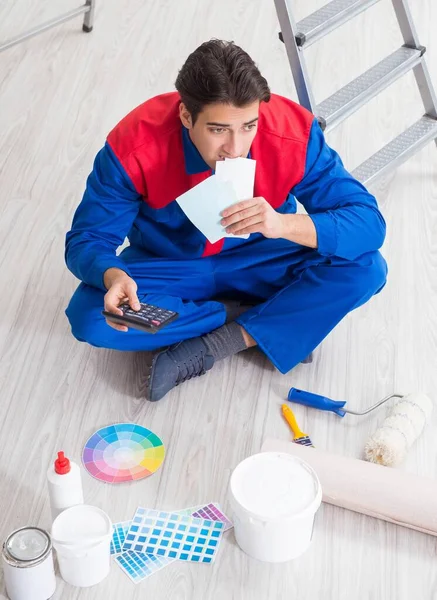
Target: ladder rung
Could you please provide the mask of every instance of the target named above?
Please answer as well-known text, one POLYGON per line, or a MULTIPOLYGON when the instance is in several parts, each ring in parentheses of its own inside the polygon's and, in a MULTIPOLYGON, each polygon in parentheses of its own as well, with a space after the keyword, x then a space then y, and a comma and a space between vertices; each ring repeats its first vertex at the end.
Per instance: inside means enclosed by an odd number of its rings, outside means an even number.
POLYGON ((359 166, 352 173, 353 176, 364 184, 369 185, 386 172, 398 166, 405 161, 429 142, 437 137, 437 120, 426 115, 423 117, 359 166))
POLYGON ((297 32, 296 39, 297 46, 308 46, 319 39, 379 1, 380 0, 333 0, 313 13, 298 22, 296 28, 297 32))
POLYGON ((333 128, 397 79, 410 70, 420 62, 423 51, 403 46, 332 95, 316 107, 315 115, 322 118, 322 122, 326 123, 326 131, 333 128))

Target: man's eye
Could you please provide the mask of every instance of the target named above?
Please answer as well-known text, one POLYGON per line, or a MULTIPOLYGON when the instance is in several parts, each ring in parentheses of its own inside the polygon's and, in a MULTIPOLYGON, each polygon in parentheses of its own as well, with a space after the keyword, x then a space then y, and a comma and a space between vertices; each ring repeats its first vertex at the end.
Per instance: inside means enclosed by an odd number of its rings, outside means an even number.
POLYGON ((250 131, 256 127, 256 123, 244 126, 244 130, 246 131, 250 131))
POLYGON ((226 130, 223 128, 211 128, 210 131, 214 133, 219 134, 223 133, 226 130))

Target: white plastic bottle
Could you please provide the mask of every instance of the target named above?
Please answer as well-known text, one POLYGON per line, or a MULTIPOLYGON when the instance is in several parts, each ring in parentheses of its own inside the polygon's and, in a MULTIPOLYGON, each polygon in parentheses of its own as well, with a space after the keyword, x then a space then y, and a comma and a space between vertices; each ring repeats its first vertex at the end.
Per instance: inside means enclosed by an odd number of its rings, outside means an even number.
POLYGON ((47 476, 51 510, 53 520, 64 510, 72 506, 79 505, 84 503, 80 469, 78 465, 65 457, 64 452, 60 451, 57 459, 52 466, 48 469, 47 476))

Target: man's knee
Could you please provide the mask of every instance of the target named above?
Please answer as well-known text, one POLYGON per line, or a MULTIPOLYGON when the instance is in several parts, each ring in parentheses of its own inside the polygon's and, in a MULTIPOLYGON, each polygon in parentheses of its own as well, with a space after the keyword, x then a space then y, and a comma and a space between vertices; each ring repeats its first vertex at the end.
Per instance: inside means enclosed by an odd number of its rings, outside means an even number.
MULTIPOLYGON (((146 334, 130 328, 128 332, 119 332, 108 325, 102 313, 104 302, 104 293, 97 289, 81 283, 73 295, 65 312, 70 323, 72 335, 79 341, 85 342, 95 347, 129 351, 153 351, 168 344, 162 340, 160 331, 155 335, 146 334)), ((168 327, 163 331, 168 333, 168 327)))
POLYGON ((356 263, 358 267, 358 272, 357 283, 361 293, 365 296, 371 296, 379 292, 385 285, 387 277, 387 263, 379 251, 368 253, 357 259, 356 263))
POLYGON ((65 312, 70 324, 72 334, 77 340, 89 343, 93 345, 99 346, 100 337, 99 332, 102 326, 103 320, 101 313, 103 305, 103 293, 99 290, 95 289, 81 283, 73 295, 65 312))

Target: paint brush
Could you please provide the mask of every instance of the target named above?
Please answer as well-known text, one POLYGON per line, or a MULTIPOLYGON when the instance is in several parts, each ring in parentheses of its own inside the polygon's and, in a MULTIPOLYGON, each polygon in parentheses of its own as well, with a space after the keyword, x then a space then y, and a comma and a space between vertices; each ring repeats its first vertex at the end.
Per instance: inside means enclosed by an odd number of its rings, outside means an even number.
POLYGON ((308 435, 302 432, 298 425, 295 417, 291 409, 287 405, 283 404, 282 407, 282 412, 284 417, 293 432, 294 438, 293 442, 301 445, 314 447, 308 435))

